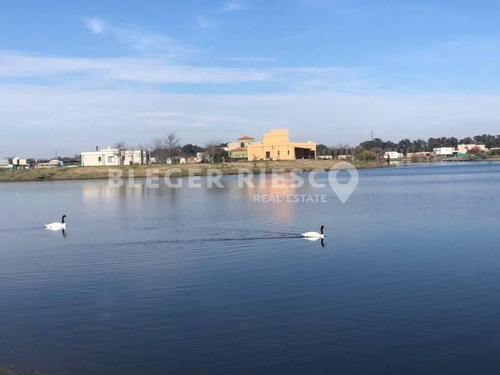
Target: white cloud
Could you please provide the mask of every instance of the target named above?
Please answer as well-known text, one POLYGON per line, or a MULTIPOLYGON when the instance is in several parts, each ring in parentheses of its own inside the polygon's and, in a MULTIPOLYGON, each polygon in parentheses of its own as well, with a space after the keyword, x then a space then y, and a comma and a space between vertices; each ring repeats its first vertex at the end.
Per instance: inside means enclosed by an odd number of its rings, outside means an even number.
POLYGON ((276 60, 275 58, 263 57, 247 56, 249 57, 234 57, 229 59, 233 61, 248 62, 257 62, 261 63, 268 62, 276 62, 276 60))
POLYGON ((213 21, 212 21, 206 17, 201 15, 200 14, 197 18, 197 24, 199 28, 204 29, 212 28, 214 25, 213 21))
POLYGON ((69 80, 72 84, 79 83, 89 85, 118 84, 122 83, 147 84, 159 85, 172 83, 197 84, 227 84, 257 82, 266 82, 297 83, 295 81, 317 79, 328 80, 341 86, 342 82, 351 81, 360 74, 357 70, 348 68, 317 68, 313 67, 271 68, 265 69, 249 68, 208 67, 188 65, 173 64, 164 58, 100 58, 50 57, 33 55, 7 51, 0 51, 0 77, 25 79, 30 78, 56 79, 60 85, 69 80))
POLYGON ((89 30, 95 34, 103 34, 105 31, 106 23, 98 18, 86 18, 85 21, 86 25, 89 30))
POLYGON ((160 52, 167 57, 174 57, 187 55, 199 52, 198 50, 187 45, 171 37, 161 34, 148 32, 138 27, 117 27, 106 22, 98 18, 90 18, 85 20, 88 29, 95 34, 106 34, 112 36, 119 42, 139 51, 156 53, 160 52))
POLYGON ((198 50, 187 45, 173 38, 164 35, 144 32, 144 31, 138 28, 113 28, 112 31, 115 36, 121 43, 126 44, 137 50, 144 52, 160 52, 169 57, 175 57, 187 55, 199 52, 198 50))
POLYGON ((229 0, 224 3, 221 9, 221 10, 225 12, 229 12, 238 10, 243 9, 243 5, 240 1, 236 0, 229 0))

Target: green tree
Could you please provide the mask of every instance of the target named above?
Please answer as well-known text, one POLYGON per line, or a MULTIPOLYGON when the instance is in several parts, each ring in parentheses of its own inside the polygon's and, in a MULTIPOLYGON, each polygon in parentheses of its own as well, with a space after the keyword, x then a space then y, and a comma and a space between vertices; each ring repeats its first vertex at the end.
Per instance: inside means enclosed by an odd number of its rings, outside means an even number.
POLYGON ((361 149, 356 152, 355 157, 358 160, 365 162, 374 161, 378 159, 380 157, 374 152, 369 150, 363 149, 361 149))

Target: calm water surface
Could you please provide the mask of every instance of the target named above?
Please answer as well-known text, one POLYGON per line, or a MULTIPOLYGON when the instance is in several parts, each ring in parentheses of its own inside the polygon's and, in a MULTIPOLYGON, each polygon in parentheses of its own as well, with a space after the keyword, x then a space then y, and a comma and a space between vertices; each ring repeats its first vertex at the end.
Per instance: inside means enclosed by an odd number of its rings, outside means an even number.
POLYGON ((0 184, 0 363, 43 372, 48 375, 129 374, 307 374, 496 374, 500 368, 500 197, 500 163, 480 163, 411 167, 360 171, 360 184, 346 204, 342 204, 330 189, 301 189, 299 193, 327 194, 328 203, 253 203, 253 194, 292 194, 297 192, 286 188, 239 189, 234 176, 223 177, 224 189, 126 189, 108 189, 106 181, 0 184), (328 227, 324 245, 296 237, 301 231, 318 230, 322 223, 328 227), (58 220, 64 212, 69 216, 67 234, 45 231, 42 224, 58 220))

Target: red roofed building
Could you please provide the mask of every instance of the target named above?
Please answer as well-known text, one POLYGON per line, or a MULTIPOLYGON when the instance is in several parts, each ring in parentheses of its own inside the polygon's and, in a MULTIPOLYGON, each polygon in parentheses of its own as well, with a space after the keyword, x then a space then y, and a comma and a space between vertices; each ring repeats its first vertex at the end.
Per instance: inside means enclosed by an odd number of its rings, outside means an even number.
POLYGON ((248 136, 239 137, 237 142, 232 142, 228 143, 228 149, 230 158, 235 159, 247 159, 248 157, 247 147, 255 142, 255 138, 248 136))

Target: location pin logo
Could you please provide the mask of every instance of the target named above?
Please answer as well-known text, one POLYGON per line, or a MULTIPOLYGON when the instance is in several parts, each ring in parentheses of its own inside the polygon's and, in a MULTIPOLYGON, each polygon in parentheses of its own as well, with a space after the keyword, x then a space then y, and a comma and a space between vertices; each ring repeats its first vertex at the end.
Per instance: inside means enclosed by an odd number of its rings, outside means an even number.
POLYGON ((342 161, 335 164, 329 172, 328 175, 328 179, 330 186, 341 202, 345 204, 357 186, 359 181, 359 177, 358 170, 350 163, 342 161), (340 183, 337 178, 337 173, 344 170, 349 173, 350 177, 349 181, 346 183, 340 183))

